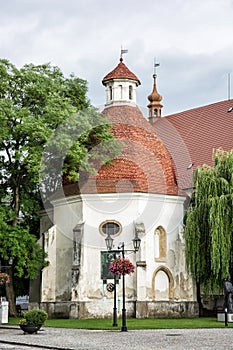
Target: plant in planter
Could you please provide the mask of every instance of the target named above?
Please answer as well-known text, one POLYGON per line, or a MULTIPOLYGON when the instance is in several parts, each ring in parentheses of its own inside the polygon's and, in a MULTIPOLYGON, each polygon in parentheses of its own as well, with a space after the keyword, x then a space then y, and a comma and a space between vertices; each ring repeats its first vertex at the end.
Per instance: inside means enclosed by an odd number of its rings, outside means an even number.
POLYGON ((31 334, 33 333, 37 333, 37 332, 48 318, 48 313, 41 309, 33 309, 23 313, 23 318, 19 320, 19 325, 22 330, 23 330, 25 334, 27 333, 31 334))

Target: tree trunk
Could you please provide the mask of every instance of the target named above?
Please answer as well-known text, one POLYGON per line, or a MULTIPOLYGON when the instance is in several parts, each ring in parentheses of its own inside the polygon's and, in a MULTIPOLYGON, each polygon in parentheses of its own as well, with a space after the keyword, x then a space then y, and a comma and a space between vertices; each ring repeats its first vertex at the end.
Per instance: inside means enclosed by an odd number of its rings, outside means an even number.
POLYGON ((201 299, 201 290, 200 283, 198 283, 196 284, 197 290, 197 300, 199 307, 199 316, 202 316, 203 314, 203 307, 201 299))
POLYGON ((18 217, 20 205, 19 204, 19 187, 17 184, 15 187, 15 209, 14 207, 15 212, 15 216, 13 220, 13 226, 17 224, 18 222, 19 217, 18 217))
MULTIPOLYGON (((8 270, 9 276, 10 274, 10 283, 6 284, 6 296, 9 303, 9 315, 15 317, 17 317, 16 302, 14 289, 13 284, 13 269, 11 266, 8 270)), ((19 203, 19 187, 17 184, 15 187, 15 216, 13 220, 13 224, 11 225, 15 226, 16 225, 18 221, 19 203)))
POLYGON ((9 303, 9 316, 17 317, 16 303, 15 299, 15 295, 13 285, 13 281, 12 279, 13 275, 12 271, 12 267, 10 267, 7 273, 10 275, 10 283, 7 283, 5 286, 6 292, 6 296, 9 303))

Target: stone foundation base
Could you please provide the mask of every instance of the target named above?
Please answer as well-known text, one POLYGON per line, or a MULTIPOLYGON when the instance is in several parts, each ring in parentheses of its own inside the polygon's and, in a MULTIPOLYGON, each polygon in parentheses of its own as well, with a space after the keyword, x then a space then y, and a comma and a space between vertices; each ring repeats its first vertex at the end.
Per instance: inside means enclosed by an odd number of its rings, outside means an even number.
MULTIPOLYGON (((35 305, 35 303, 28 305, 33 308, 39 307, 45 310, 48 314, 50 318, 63 318, 76 319, 99 318, 111 318, 113 314, 113 302, 112 298, 107 300, 98 300, 78 302, 66 301, 68 302, 45 302, 35 305)), ((127 301, 126 303, 127 317, 132 318, 162 318, 167 317, 171 318, 184 317, 198 317, 199 313, 198 302, 173 302, 165 301, 161 302, 145 301, 127 301)), ((118 317, 122 316, 121 315, 122 301, 118 306, 118 317)))
POLYGON ((160 301, 162 302, 156 301, 157 302, 150 301, 136 301, 136 318, 163 318, 170 317, 168 318, 189 317, 199 317, 199 307, 197 302, 188 302, 182 301, 178 302, 166 301, 160 301))

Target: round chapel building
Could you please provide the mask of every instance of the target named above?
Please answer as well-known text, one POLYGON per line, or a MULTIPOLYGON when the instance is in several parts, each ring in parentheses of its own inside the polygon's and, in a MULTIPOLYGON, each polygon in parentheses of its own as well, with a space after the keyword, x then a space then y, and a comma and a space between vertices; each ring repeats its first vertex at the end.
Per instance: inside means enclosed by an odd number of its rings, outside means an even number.
MULTIPOLYGON (((40 293, 32 292, 30 302, 46 309, 51 317, 85 318, 92 317, 111 317, 113 305, 113 294, 105 287, 114 282, 113 276, 108 269, 109 262, 116 256, 107 250, 105 240, 108 236, 114 240, 114 250, 124 241, 125 254, 136 266, 135 273, 125 276, 125 287, 127 317, 183 317, 198 315, 195 286, 191 277, 186 270, 185 253, 185 244, 183 236, 183 221, 186 197, 177 180, 177 170, 172 156, 156 132, 155 121, 162 117, 162 96, 157 92, 156 75, 154 77, 152 92, 148 97, 148 118, 145 118, 137 105, 137 87, 141 84, 139 79, 126 65, 121 57, 116 67, 103 78, 102 82, 106 91, 106 102, 102 114, 112 122, 112 132, 117 140, 121 141, 121 152, 115 159, 99 168, 96 176, 90 175, 83 184, 69 184, 63 186, 63 196, 55 196, 51 198, 50 221, 45 214, 41 221, 41 233, 50 264, 42 272, 40 293), (139 252, 132 252, 132 241, 136 235, 141 240, 139 252)), ((117 311, 121 316, 122 304, 122 277, 116 283, 117 311)))

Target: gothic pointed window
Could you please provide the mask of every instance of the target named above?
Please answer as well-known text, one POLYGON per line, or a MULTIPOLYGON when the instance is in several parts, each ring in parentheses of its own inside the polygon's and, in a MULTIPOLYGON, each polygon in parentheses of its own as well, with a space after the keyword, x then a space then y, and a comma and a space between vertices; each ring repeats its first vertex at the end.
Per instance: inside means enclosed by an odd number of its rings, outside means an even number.
POLYGON ((174 279, 171 272, 167 267, 163 266, 159 266, 154 272, 152 280, 152 289, 153 297, 152 295, 153 300, 160 301, 170 300, 174 300, 174 279))
POLYGON ((156 274, 154 282, 154 289, 155 299, 159 301, 165 300, 169 300, 169 280, 168 276, 165 271, 161 270, 159 270, 156 274))
POLYGON ((156 261, 164 261, 166 260, 167 250, 167 245, 166 232, 163 227, 160 226, 155 230, 154 235, 154 257, 156 261))

